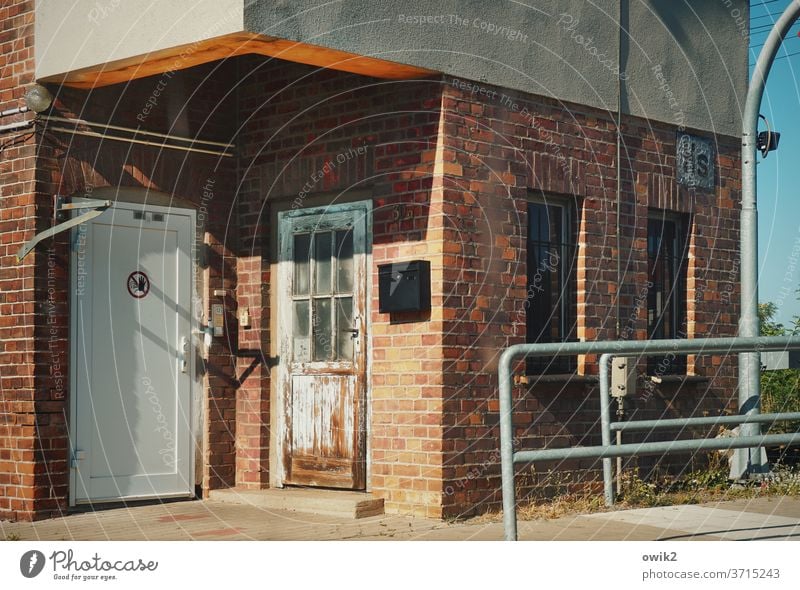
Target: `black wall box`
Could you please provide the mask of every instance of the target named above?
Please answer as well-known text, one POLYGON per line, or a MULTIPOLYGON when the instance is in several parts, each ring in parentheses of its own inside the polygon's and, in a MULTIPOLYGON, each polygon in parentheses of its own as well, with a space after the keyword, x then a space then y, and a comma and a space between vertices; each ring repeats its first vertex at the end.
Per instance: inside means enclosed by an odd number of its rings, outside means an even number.
POLYGON ((378 265, 379 283, 379 313, 385 313, 430 310, 430 261, 416 260, 412 261, 378 265))

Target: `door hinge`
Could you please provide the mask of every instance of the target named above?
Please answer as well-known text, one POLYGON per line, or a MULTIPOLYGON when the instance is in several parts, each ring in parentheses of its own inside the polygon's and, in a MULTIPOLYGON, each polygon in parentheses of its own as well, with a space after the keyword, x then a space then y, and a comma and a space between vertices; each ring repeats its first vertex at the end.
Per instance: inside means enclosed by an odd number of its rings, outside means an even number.
POLYGON ((71 457, 70 466, 73 469, 77 469, 79 465, 78 466, 78 461, 86 460, 86 452, 82 450, 74 450, 71 457))

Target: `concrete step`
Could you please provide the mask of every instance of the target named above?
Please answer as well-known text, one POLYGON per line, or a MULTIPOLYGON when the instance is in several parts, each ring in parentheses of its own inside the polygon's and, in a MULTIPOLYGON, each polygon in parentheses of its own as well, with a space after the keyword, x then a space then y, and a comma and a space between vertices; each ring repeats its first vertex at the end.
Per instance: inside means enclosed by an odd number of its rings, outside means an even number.
POLYGON ((355 519, 385 514, 383 498, 377 498, 368 493, 324 489, 287 487, 256 490, 234 488, 214 490, 209 493, 209 501, 238 504, 277 510, 284 510, 355 519))

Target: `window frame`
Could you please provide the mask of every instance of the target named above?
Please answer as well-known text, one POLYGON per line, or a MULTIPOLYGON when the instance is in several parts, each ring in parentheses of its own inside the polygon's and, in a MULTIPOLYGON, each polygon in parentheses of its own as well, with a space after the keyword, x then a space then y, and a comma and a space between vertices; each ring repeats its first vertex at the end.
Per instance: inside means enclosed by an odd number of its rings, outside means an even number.
MULTIPOLYGON (((687 277, 691 219, 689 215, 673 211, 649 208, 647 219, 647 270, 648 290, 646 319, 647 323, 647 338, 653 340, 687 338, 686 328, 688 300, 687 277), (651 289, 657 286, 653 284, 653 272, 651 250, 651 242, 652 236, 651 227, 653 223, 659 224, 659 232, 663 236, 665 223, 671 224, 673 233, 668 254, 673 267, 668 270, 674 279, 668 289, 661 285, 662 296, 666 293, 666 304, 661 307, 662 311, 651 324, 651 309, 651 289), (669 330, 664 330, 663 316, 669 312, 669 330), (654 336, 657 331, 663 332, 663 336, 654 336)), ((663 358, 659 356, 648 356, 648 372, 654 372, 658 374, 677 374, 686 372, 686 355, 667 354, 663 358)), ((655 257, 656 261, 663 256, 664 240, 660 237, 658 253, 655 257)))
MULTIPOLYGON (((525 247, 526 272, 525 325, 525 343, 552 343, 577 341, 577 316, 578 286, 577 282, 578 225, 580 202, 577 196, 540 196, 529 195, 526 202, 525 247), (542 335, 546 333, 547 325, 543 323, 538 330, 538 337, 533 335, 530 322, 533 304, 535 300, 533 282, 535 267, 531 268, 531 244, 538 244, 538 248, 546 244, 549 251, 554 243, 551 238, 546 241, 531 239, 532 206, 543 206, 548 213, 550 208, 557 207, 561 212, 560 228, 560 241, 556 242, 560 260, 566 262, 558 265, 558 290, 550 295, 548 321, 552 321, 554 311, 558 305, 559 318, 558 338, 542 340, 542 335)), ((573 373, 576 369, 576 358, 560 357, 530 357, 526 363, 526 373, 532 375, 573 373)))

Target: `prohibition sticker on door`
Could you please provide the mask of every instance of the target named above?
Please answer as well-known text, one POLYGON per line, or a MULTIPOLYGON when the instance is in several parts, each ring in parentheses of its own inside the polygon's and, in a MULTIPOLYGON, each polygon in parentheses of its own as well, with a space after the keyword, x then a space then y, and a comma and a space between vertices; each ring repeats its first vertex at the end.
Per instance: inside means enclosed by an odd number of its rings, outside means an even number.
POLYGON ((127 288, 130 295, 135 298, 139 299, 144 297, 149 293, 150 287, 150 281, 148 276, 142 271, 134 271, 128 276, 127 283, 127 288))

